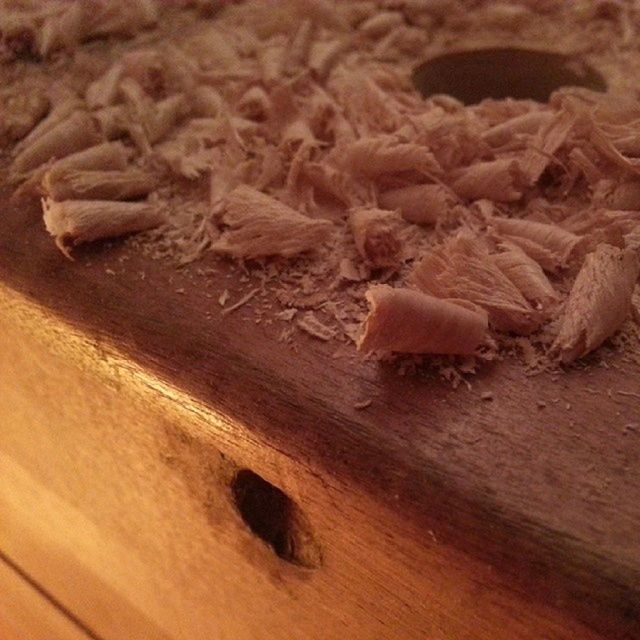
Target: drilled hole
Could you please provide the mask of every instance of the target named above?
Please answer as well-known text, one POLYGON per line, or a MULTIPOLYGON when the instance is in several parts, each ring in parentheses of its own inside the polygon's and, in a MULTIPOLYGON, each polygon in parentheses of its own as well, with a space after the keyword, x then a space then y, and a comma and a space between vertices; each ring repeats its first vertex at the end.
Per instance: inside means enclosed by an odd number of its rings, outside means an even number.
POLYGON ((321 565, 321 552, 308 521, 296 503, 279 489, 248 469, 243 469, 237 473, 232 483, 232 492, 237 509, 251 531, 269 545, 280 558, 303 567, 315 568, 321 565))
POLYGON ((607 91, 606 82, 598 72, 584 63, 562 54, 514 48, 494 48, 447 54, 434 58, 419 66, 413 74, 413 83, 425 97, 436 94, 448 94, 469 105, 478 103, 487 98, 500 99, 508 98, 529 99, 546 102, 553 91, 565 86, 578 86, 597 91, 607 91))

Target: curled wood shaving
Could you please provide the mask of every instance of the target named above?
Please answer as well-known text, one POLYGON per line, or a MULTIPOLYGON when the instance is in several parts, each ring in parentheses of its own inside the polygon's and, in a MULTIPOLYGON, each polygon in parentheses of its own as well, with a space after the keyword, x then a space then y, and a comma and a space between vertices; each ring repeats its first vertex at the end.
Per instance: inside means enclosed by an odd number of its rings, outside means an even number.
POLYGON ((43 199, 42 204, 45 225, 48 231, 55 239, 57 245, 66 256, 70 257, 70 248, 79 244, 103 238, 114 237, 155 227, 161 224, 165 219, 162 211, 156 206, 146 203, 115 202, 109 201, 70 200, 62 202, 55 202, 49 199, 43 199))
POLYGON ((285 68, 288 75, 294 75, 297 70, 305 67, 307 62, 314 35, 315 25, 313 21, 307 18, 302 20, 298 28, 294 34, 289 45, 285 68))
POLYGON ((100 77, 92 82, 88 87, 85 93, 85 98, 87 105, 90 109, 95 109, 108 106, 114 103, 117 97, 120 82, 124 72, 124 66, 120 63, 115 63, 100 77))
POLYGON ((633 291, 640 272, 640 265, 635 252, 601 244, 592 253, 588 254, 571 290, 561 322, 559 333, 551 348, 551 355, 566 363, 571 362, 591 352, 620 328, 629 315, 631 308, 633 291))
POLYGON ((184 95, 180 94, 174 94, 156 103, 151 111, 145 114, 143 121, 143 125, 147 134, 150 143, 152 144, 164 138, 176 125, 188 111, 187 102, 184 95))
POLYGON ((4 46, 10 53, 12 58, 27 54, 45 57, 61 49, 74 50, 78 44, 91 38, 117 34, 131 37, 137 32, 154 24, 158 17, 158 9, 154 0, 110 0, 106 2, 87 3, 80 0, 62 2, 54 0, 45 4, 35 1, 24 0, 20 2, 9 2, 7 7, 0 7, 0 34, 4 46))
POLYGON ((449 189, 439 184, 418 184, 385 191, 380 194, 378 199, 380 204, 387 209, 398 210, 404 219, 415 224, 435 224, 450 218, 454 207, 458 201, 454 193, 449 189))
POLYGON ((456 173, 451 187, 460 198, 472 200, 484 198, 498 202, 512 202, 520 199, 523 192, 523 176, 517 161, 506 158, 496 160, 476 163, 456 173))
POLYGON ((314 43, 310 50, 308 65, 310 70, 317 78, 324 79, 329 73, 340 55, 348 48, 349 44, 348 40, 340 38, 327 41, 314 43))
POLYGON ((56 15, 47 17, 37 35, 37 51, 42 57, 46 57, 58 49, 72 49, 80 42, 88 38, 90 32, 91 8, 88 4, 81 2, 75 2, 68 5, 66 9, 56 15))
POLYGON ((213 118, 220 115, 224 108, 224 102, 222 97, 218 91, 213 87, 206 85, 200 85, 194 89, 190 96, 192 109, 195 116, 205 118, 213 118))
MULTIPOLYGON (((356 338, 358 323, 364 318, 364 283, 391 279, 401 292, 412 281, 430 294, 409 305, 403 292, 390 298, 412 317, 434 313, 444 299, 461 298, 454 306, 488 318, 498 344, 508 351, 515 345, 539 367, 539 346, 551 342, 557 317, 583 256, 607 244, 624 252, 640 252, 639 100, 628 88, 634 78, 612 78, 612 90, 603 94, 576 87, 561 88, 544 104, 532 100, 488 99, 470 107, 445 94, 424 99, 410 85, 415 62, 447 50, 473 29, 484 47, 486 37, 507 44, 553 41, 557 49, 576 51, 576 65, 587 55, 613 69, 609 55, 614 39, 622 57, 636 52, 634 12, 621 3, 596 3, 593 8, 554 1, 507 3, 405 0, 338 2, 327 0, 248 1, 203 5, 206 0, 181 0, 170 5, 152 0, 102 0, 88 4, 79 0, 0 0, 0 58, 47 57, 41 65, 19 63, 0 93, 0 145, 14 144, 10 179, 22 183, 14 195, 49 194, 47 220, 61 248, 137 226, 135 211, 167 211, 167 223, 135 241, 148 253, 184 265, 216 251, 238 259, 258 258, 265 286, 278 286, 277 298, 302 309, 322 309, 336 320, 334 335, 314 327, 328 339, 356 338), (104 201, 144 197, 153 189, 153 204, 104 201), (106 44, 79 46, 81 42, 108 35, 119 36, 106 44), (538 332, 529 340, 504 334, 538 332)), ((447 377, 458 381, 462 370, 447 363, 447 377)), ((407 325, 401 311, 392 312, 396 329, 407 325)), ((421 330, 419 350, 435 349, 421 330)))
POLYGON ((432 152, 425 147, 411 143, 401 143, 396 141, 390 136, 365 137, 347 146, 340 155, 342 167, 358 175, 374 178, 384 174, 401 172, 413 170, 422 175, 428 177, 441 174, 442 170, 432 152))
POLYGON ((357 71, 341 67, 339 71, 333 74, 330 85, 338 103, 344 110, 346 117, 359 135, 363 136, 394 132, 398 130, 402 124, 402 115, 398 106, 388 92, 384 91, 373 79, 357 71))
POLYGON ((397 267, 401 257, 401 244, 398 232, 398 219, 396 215, 388 211, 377 209, 355 209, 350 212, 349 222, 358 253, 373 268, 397 267))
POLYGON ((536 110, 516 116, 493 126, 487 130, 482 135, 482 139, 493 147, 500 147, 508 144, 512 142, 515 136, 522 134, 534 134, 543 126, 547 125, 554 117, 552 111, 536 110))
POLYGON ((48 197, 56 201, 69 200, 130 200, 147 196, 157 185, 157 180, 155 176, 145 171, 132 168, 126 171, 116 170, 84 170, 59 168, 48 170, 43 179, 43 190, 48 197))
POLYGON ((573 165, 582 173, 590 184, 596 184, 604 178, 604 173, 590 157, 586 154, 584 150, 579 147, 575 147, 569 152, 568 159, 569 166, 573 165))
POLYGON ((620 152, 606 135, 600 128, 594 125, 592 129, 590 138, 593 145, 600 153, 620 168, 632 174, 640 174, 640 160, 632 158, 628 158, 620 152))
POLYGON ((64 97, 53 103, 49 112, 43 120, 41 121, 15 146, 13 151, 14 155, 18 155, 28 147, 34 144, 39 139, 52 129, 68 118, 75 112, 82 108, 82 102, 76 95, 69 95, 66 91, 64 97))
POLYGON ((253 86, 246 91, 239 100, 237 104, 237 109, 242 116, 250 119, 263 120, 267 117, 271 109, 271 101, 265 90, 261 87, 253 86))
POLYGON ((365 294, 370 307, 370 312, 365 322, 363 335, 358 342, 358 349, 367 352, 374 352, 382 354, 399 353, 471 354, 483 343, 487 328, 487 314, 473 304, 437 298, 408 288, 393 288, 387 285, 373 285, 365 294))
POLYGON ((545 270, 554 273, 559 269, 567 266, 582 242, 580 237, 555 225, 547 224, 529 220, 510 218, 495 218, 493 222, 494 227, 498 234, 519 247, 545 270))
POLYGON ((49 168, 52 171, 75 170, 124 170, 126 166, 129 153, 123 144, 119 142, 106 142, 85 149, 66 156, 52 163, 49 168))
POLYGON ((359 32, 366 37, 375 38, 383 35, 396 27, 404 24, 404 17, 402 13, 395 11, 382 11, 373 15, 361 23, 358 28, 359 32))
POLYGON ((130 122, 129 115, 124 105, 114 105, 105 107, 93 112, 92 115, 103 137, 108 140, 113 140, 124 137, 130 130, 132 125, 130 122))
POLYGON ((520 171, 529 185, 534 185, 540 178, 542 174, 550 163, 554 155, 565 142, 576 121, 576 116, 568 111, 560 111, 554 118, 540 127, 530 143, 530 148, 525 155, 519 162, 520 171))
POLYGON ((493 259, 499 268, 517 288, 524 297, 537 308, 547 312, 560 302, 561 297, 555 290, 539 264, 516 245, 509 243, 503 243, 500 247, 502 251, 494 255, 493 259))
POLYGON ((313 249, 329 238, 333 226, 329 221, 310 219, 278 201, 247 186, 238 186, 226 196, 226 205, 222 220, 228 227, 212 246, 214 251, 238 257, 253 258, 278 255, 288 257, 313 249))
POLYGON ((12 172, 18 175, 25 174, 52 159, 62 158, 72 153, 94 145, 100 142, 100 137, 92 120, 88 113, 82 111, 78 111, 53 127, 26 147, 14 160, 11 167, 12 172))
POLYGON ((281 78, 283 71, 286 50, 284 41, 281 37, 260 48, 258 52, 258 59, 261 67, 262 75, 262 80, 266 86, 270 86, 275 85, 281 78))
POLYGON ((20 186, 14 193, 14 197, 20 197, 38 192, 41 196, 44 192, 41 182, 46 172, 60 172, 78 170, 123 170, 127 165, 128 151, 119 141, 100 144, 71 154, 60 159, 43 165, 34 171, 29 179, 20 186))
POLYGON ((343 172, 330 165, 322 163, 307 162, 302 170, 305 177, 318 191, 332 196, 348 207, 373 204, 375 200, 373 188, 365 183, 353 179, 343 172))
POLYGON ((457 236, 448 240, 425 256, 412 272, 412 282, 422 291, 441 298, 454 298, 468 300, 488 311, 491 324, 501 331, 511 331, 526 335, 536 330, 540 326, 542 319, 507 276, 500 270, 482 244, 467 232, 462 232, 457 236))
POLYGON ((113 0, 107 3, 103 3, 93 20, 90 35, 95 36, 105 36, 114 34, 125 35, 132 35, 141 30, 153 26, 159 19, 159 10, 156 0, 113 0))

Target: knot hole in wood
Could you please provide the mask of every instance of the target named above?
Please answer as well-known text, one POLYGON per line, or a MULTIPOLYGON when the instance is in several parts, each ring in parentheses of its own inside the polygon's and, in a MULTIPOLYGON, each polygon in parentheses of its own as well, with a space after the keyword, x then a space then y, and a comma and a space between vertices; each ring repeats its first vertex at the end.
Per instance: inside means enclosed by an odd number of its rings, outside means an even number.
POLYGON ((240 469, 232 480, 231 488, 235 504, 242 518, 252 532, 270 546, 279 557, 288 562, 310 569, 318 568, 322 563, 322 553, 308 520, 298 505, 281 490, 249 469, 240 469))
POLYGON ((448 94, 468 105, 476 104, 487 98, 500 99, 510 98, 519 99, 531 99, 547 103, 551 94, 562 87, 573 86, 582 87, 596 91, 607 91, 607 85, 601 74, 583 61, 575 57, 559 53, 511 47, 479 49, 450 53, 435 57, 418 66, 414 71, 412 79, 417 89, 426 97, 438 94, 448 94))

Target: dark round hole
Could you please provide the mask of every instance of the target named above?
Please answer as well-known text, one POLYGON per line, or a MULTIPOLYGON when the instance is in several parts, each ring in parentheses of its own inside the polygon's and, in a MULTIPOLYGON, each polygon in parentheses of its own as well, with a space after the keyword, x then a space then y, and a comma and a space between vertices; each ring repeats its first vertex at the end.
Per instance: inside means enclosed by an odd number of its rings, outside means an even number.
POLYGON ((515 48, 492 48, 446 54, 432 59, 417 67, 413 75, 413 83, 425 97, 436 94, 448 94, 468 105, 476 104, 487 98, 500 99, 508 98, 529 99, 546 102, 553 91, 565 86, 578 86, 597 91, 606 91, 607 87, 604 78, 596 71, 583 62, 562 54, 515 48))
POLYGON ((235 504, 244 521, 253 532, 272 548, 279 557, 289 562, 308 568, 315 568, 321 565, 321 551, 307 519, 295 502, 290 499, 285 493, 250 470, 244 468, 236 474, 231 486, 235 504))

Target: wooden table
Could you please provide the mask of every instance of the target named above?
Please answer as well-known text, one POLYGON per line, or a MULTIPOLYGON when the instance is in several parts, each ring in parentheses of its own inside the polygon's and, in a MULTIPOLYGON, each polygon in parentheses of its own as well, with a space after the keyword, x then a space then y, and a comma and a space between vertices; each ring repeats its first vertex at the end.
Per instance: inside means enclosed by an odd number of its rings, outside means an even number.
POLYGON ((82 250, 73 264, 62 257, 45 233, 37 203, 10 205, 5 194, 0 216, 0 530, 0 587, 13 595, 0 601, 0 618, 22 630, 19 638, 184 639, 352 639, 507 640, 640 638, 640 432, 639 367, 613 355, 605 368, 596 364, 558 376, 527 377, 515 361, 495 362, 472 379, 472 390, 422 376, 399 376, 393 366, 334 356, 335 347, 302 335, 292 346, 276 341, 273 327, 256 325, 249 305, 223 317, 216 299, 220 278, 188 275, 161 261, 142 260, 117 241, 82 250), (481 401, 482 391, 493 391, 493 401, 481 401), (355 405, 370 397, 371 406, 358 410, 355 405), (25 624, 25 607, 34 617, 25 624))

